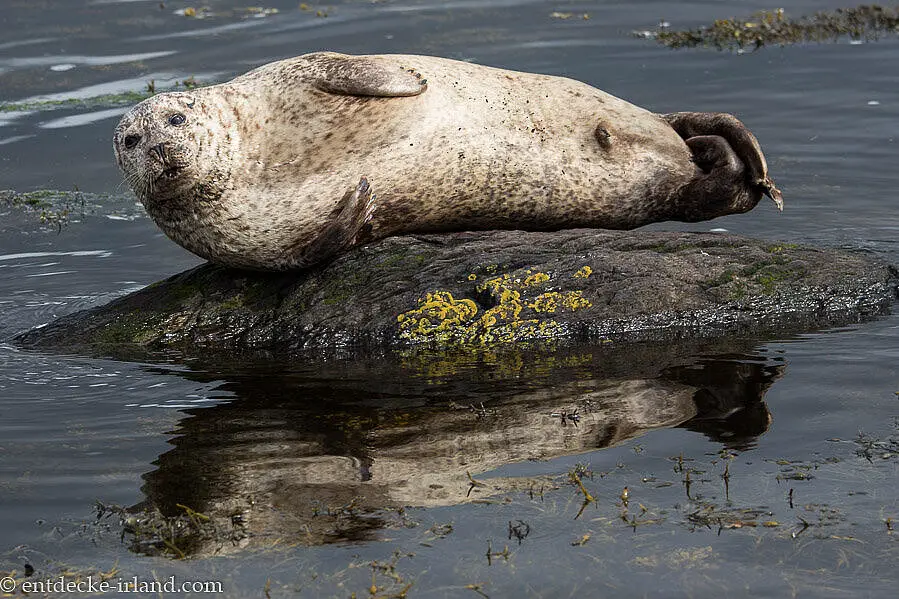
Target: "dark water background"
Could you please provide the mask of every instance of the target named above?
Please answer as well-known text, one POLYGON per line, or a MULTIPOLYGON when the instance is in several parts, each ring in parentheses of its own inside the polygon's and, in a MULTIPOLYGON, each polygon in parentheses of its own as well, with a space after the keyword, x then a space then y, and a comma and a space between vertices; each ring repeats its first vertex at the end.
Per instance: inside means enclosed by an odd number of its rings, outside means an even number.
MULTIPOLYGON (((897 518, 899 316, 792 339, 677 349, 648 347, 625 357, 601 348, 581 348, 552 355, 509 354, 454 358, 413 354, 327 363, 139 363, 27 353, 0 345, 0 573, 32 564, 40 575, 120 569, 122 576, 222 580, 228 596, 294 596, 369 596, 373 560, 396 565, 374 570, 379 597, 410 587, 409 597, 477 597, 473 584, 490 597, 643 596, 896 596, 899 534, 888 531, 887 519, 897 518), (140 554, 91 516, 94 500, 132 506, 147 500, 174 511, 176 502, 219 514, 243 514, 254 534, 249 542, 199 544, 188 561, 140 554), (466 502, 467 472, 502 490, 494 502, 466 502), (583 495, 565 476, 577 463, 590 465, 584 486, 599 500, 576 519, 583 495), (581 421, 564 427, 551 413, 578 407, 581 421), (487 560, 487 546, 509 552, 487 560), (618 496, 629 487, 627 508, 618 496)), ((757 133, 788 206, 782 215, 766 204, 751 213, 701 224, 656 226, 694 230, 721 228, 751 236, 862 249, 896 263, 899 112, 898 40, 770 48, 742 55, 705 50, 673 52, 630 34, 666 20, 679 29, 772 7, 759 2, 344 1, 299 10, 294 2, 271 2, 280 11, 258 19, 227 0, 209 2, 214 15, 202 20, 175 14, 186 2, 6 0, 0 13, 0 103, 20 103, 141 91, 151 79, 161 88, 191 76, 201 81, 223 80, 268 61, 326 48, 349 53, 424 53, 578 78, 654 111, 721 110, 735 113, 757 133), (552 19, 554 10, 591 18, 552 19)), ((11 209, 0 226, 0 339, 177 273, 200 262, 167 240, 145 216, 124 216, 120 200, 106 212, 81 216, 59 231, 11 209)), ((110 149, 111 130, 125 107, 82 106, 0 113, 0 190, 68 189, 125 195, 110 149)), ((799 1, 785 7, 792 16, 840 6, 839 2, 799 1)))

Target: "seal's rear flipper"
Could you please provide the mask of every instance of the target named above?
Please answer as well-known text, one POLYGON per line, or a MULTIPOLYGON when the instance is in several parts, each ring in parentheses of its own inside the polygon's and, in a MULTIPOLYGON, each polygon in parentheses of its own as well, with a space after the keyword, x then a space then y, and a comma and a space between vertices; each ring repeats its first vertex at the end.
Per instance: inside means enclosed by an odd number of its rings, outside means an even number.
POLYGON ((728 144, 745 169, 749 185, 759 194, 763 193, 772 199, 780 210, 783 210, 783 197, 768 174, 766 160, 757 139, 742 122, 732 115, 724 113, 679 112, 661 115, 691 148, 696 164, 706 172, 711 170, 712 163, 730 160, 729 153, 705 140, 698 139, 716 136, 728 144), (691 139, 697 142, 691 145, 691 139))
POLYGON ((319 53, 308 56, 311 65, 314 69, 312 76, 312 84, 319 90, 334 94, 385 97, 402 97, 418 95, 427 89, 427 81, 414 68, 405 68, 374 58, 352 56, 334 53, 319 53))
POLYGON ((316 238, 304 247, 299 258, 294 261, 297 268, 305 268, 329 259, 342 250, 350 247, 355 243, 357 236, 368 224, 371 220, 376 207, 373 194, 367 179, 363 176, 356 188, 349 191, 345 194, 332 214, 336 214, 316 238))

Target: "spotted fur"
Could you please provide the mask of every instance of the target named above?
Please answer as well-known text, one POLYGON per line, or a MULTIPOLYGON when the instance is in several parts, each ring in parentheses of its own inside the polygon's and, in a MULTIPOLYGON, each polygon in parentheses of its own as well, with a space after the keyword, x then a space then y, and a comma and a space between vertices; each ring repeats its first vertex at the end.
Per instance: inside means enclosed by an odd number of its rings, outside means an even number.
POLYGON ((767 170, 757 143, 733 151, 721 128, 746 129, 735 119, 706 134, 698 120, 654 114, 583 83, 564 78, 515 72, 433 57, 393 55, 360 57, 321 52, 269 64, 223 84, 184 92, 159 94, 135 106, 119 123, 113 140, 117 159, 127 181, 159 226, 177 243, 211 261, 237 267, 267 270, 299 268, 326 259, 354 244, 404 233, 485 229, 554 230, 577 227, 628 229, 663 220, 698 220, 752 209, 763 193, 755 180, 767 170), (696 162, 689 138, 712 136, 721 142, 695 143, 705 161, 696 162), (350 201, 365 177, 375 197, 350 201), (173 114, 184 114, 184 123, 171 124, 173 114))

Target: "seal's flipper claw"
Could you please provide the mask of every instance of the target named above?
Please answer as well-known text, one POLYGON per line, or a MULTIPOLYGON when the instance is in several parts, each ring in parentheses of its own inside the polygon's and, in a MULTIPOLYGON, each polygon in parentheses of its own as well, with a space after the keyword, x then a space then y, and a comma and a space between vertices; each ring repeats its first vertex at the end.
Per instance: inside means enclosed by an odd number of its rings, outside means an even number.
POLYGON ((352 56, 335 53, 316 53, 308 56, 312 70, 311 78, 313 86, 322 91, 334 94, 381 97, 406 97, 420 94, 427 89, 427 80, 414 68, 399 67, 374 57, 352 56))
POLYGON ((364 177, 363 180, 368 190, 366 193, 367 197, 358 210, 356 232, 350 244, 352 246, 358 244, 368 236, 372 229, 371 222, 378 205, 375 203, 376 195, 369 190, 367 181, 364 177))
POLYGON ((367 178, 362 177, 358 185, 344 195, 333 212, 333 220, 320 232, 318 236, 304 247, 300 256, 295 262, 298 267, 303 268, 328 260, 342 250, 350 247, 356 243, 357 239, 366 227, 370 227, 370 223, 375 207, 373 194, 367 178))
POLYGON ((767 177, 761 186, 764 194, 773 200, 779 211, 783 211, 784 207, 784 200, 781 191, 775 186, 774 181, 767 177))
POLYGON ((374 215, 374 211, 376 210, 377 206, 373 201, 369 203, 369 207, 363 221, 363 224, 368 224, 372 219, 374 215))

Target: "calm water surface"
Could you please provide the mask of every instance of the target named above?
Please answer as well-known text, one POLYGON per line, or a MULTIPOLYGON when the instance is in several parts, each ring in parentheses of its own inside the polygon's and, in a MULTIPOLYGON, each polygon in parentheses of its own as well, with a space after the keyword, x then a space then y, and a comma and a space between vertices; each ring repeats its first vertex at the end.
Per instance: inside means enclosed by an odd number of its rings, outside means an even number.
MULTIPOLYGON (((371 596, 390 596, 408 588, 409 597, 718 596, 895 597, 899 541, 886 522, 898 518, 899 316, 848 328, 765 342, 742 340, 684 347, 579 348, 548 355, 509 352, 476 356, 409 354, 328 361, 210 360, 161 356, 151 364, 23 352, 0 344, 0 573, 36 568, 33 578, 119 571, 121 577, 223 581, 225 596, 371 596), (178 547, 187 560, 159 554, 152 541, 122 534, 116 517, 94 519, 95 501, 177 514, 186 506, 215 518, 217 532, 178 547), (568 471, 581 471, 584 488, 598 500, 581 511, 584 493, 569 481, 568 471)), ((176 14, 184 2, 11 0, 0 16, 0 103, 25 105, 0 114, 0 190, 74 189, 113 196, 97 211, 72 206, 72 222, 60 230, 40 224, 35 214, 9 208, 0 225, 0 340, 74 310, 93 306, 195 265, 200 261, 168 241, 128 198, 111 156, 110 132, 127 106, 97 97, 143 90, 151 79, 160 90, 192 76, 202 82, 223 80, 271 60, 323 49, 355 53, 425 53, 578 78, 655 111, 722 110, 738 114, 760 138, 788 206, 782 215, 765 203, 752 213, 694 225, 661 224, 653 228, 722 229, 753 236, 855 248, 897 263, 899 98, 899 41, 772 48, 744 55, 702 50, 675 53, 630 35, 665 20, 680 28, 772 7, 758 2, 345 1, 299 10, 295 2, 271 2, 277 13, 259 17, 238 3, 213 1, 204 20, 176 14), (549 17, 553 11, 576 13, 567 21, 549 17), (86 100, 78 104, 47 104, 71 98, 86 100)), ((796 1, 786 8, 793 16, 839 6, 838 2, 796 1)))

